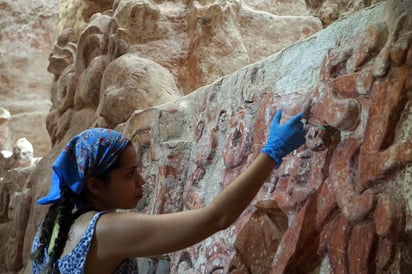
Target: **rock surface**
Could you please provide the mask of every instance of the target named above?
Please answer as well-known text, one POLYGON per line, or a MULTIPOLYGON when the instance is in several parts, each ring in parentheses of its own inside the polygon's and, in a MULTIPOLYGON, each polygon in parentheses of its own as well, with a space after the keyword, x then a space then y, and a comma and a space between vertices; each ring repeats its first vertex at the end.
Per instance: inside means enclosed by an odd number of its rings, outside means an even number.
POLYGON ((58 21, 58 1, 48 1, 44 0, 34 1, 21 0, 13 1, 2 1, 0 3, 0 24, 1 28, 0 41, 0 107, 4 108, 11 114, 7 125, 8 137, 5 148, 10 149, 19 138, 27 138, 35 147, 35 156, 41 157, 50 151, 50 139, 44 123, 51 105, 49 91, 53 77, 46 70, 48 62, 47 58, 50 53, 55 37, 55 27, 58 21))
MULTIPOLYGON (((282 108, 285 119, 302 110, 309 121, 306 145, 286 158, 262 188, 253 203, 231 227, 189 248, 168 255, 172 273, 358 273, 366 270, 372 273, 406 273, 412 267, 410 261, 412 236, 411 141, 412 8, 410 2, 393 0, 380 4, 347 17, 314 34, 320 25, 308 17, 298 20, 310 29, 302 28, 298 39, 309 37, 276 53, 276 44, 270 49, 274 54, 270 55, 253 42, 250 26, 257 31, 257 36, 275 40, 283 35, 267 37, 257 26, 272 26, 278 18, 274 15, 256 11, 253 2, 242 5, 236 2, 213 4, 158 2, 115 1, 113 10, 94 15, 77 38, 74 30, 65 30, 59 36, 50 57, 48 69, 54 76, 51 97, 52 107, 47 117, 47 128, 51 138, 52 148, 33 169, 25 173, 12 170, 1 181, 2 206, 0 230, 15 229, 15 236, 1 238, 4 250, 2 260, 8 272, 30 273, 27 257, 35 230, 45 213, 45 208, 35 205, 33 201, 48 192, 51 164, 69 137, 88 127, 96 125, 113 127, 123 132, 132 139, 142 164, 141 172, 147 181, 145 196, 138 206, 139 210, 151 214, 193 209, 207 204, 257 156, 266 139, 268 126, 277 108, 282 108), (135 98, 145 93, 143 101, 128 100, 124 111, 118 107, 122 98, 135 98), (162 82, 152 80, 161 74, 162 82)), ((0 126, 9 122, 6 117, 0 126)))

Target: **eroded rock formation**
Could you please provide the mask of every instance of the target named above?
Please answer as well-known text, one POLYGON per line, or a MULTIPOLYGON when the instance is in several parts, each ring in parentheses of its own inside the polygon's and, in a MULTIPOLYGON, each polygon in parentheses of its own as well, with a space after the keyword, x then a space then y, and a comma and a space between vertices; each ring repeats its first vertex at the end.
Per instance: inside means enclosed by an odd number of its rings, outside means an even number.
POLYGON ((40 159, 33 157, 33 146, 27 139, 21 138, 16 143, 11 151, 5 150, 0 151, 0 238, 0 260, 3 264, 2 268, 8 271, 15 272, 21 269, 24 254, 22 251, 24 242, 25 232, 30 211, 28 210, 31 206, 31 202, 30 187, 27 187, 26 182, 31 173, 40 159))
POLYGON ((287 49, 274 57, 247 67, 167 106, 134 114, 123 129, 127 134, 134 137, 144 165, 142 171, 152 183, 147 186, 152 190, 142 208, 155 213, 196 208, 210 202, 215 192, 221 189, 240 173, 257 154, 265 139, 264 131, 278 106, 289 116, 303 110, 309 122, 308 142, 304 148, 284 160, 282 167, 277 170, 256 198, 256 208, 252 207, 239 219, 235 226, 183 251, 171 254, 172 272, 177 273, 191 272, 196 273, 298 273, 325 272, 329 273, 390 272, 406 273, 410 267, 411 210, 410 205, 410 165, 412 161, 410 131, 410 84, 411 74, 410 51, 411 7, 406 5, 401 9, 399 3, 389 2, 334 25, 311 40, 287 49), (312 69, 318 68, 319 76, 314 82, 299 74, 284 75, 282 69, 287 67, 289 73, 301 65, 308 70, 304 72, 310 75, 312 69), (284 64, 298 53, 305 52, 307 59, 288 66, 284 64), (361 26, 356 23, 366 17, 370 20, 370 24, 361 26), (332 32, 336 39, 320 46, 332 32), (340 27, 352 29, 352 35, 338 31, 340 27), (177 127, 169 128, 170 121, 177 121, 177 127), (255 233, 244 236, 254 226, 255 233), (318 58, 319 49, 319 45, 323 53, 322 58, 318 58), (188 121, 190 113, 196 118, 188 121))
MULTIPOLYGON (((187 249, 168 255, 172 273, 312 273, 402 272, 410 268, 412 223, 411 214, 411 133, 412 14, 410 4, 403 1, 389 1, 346 18, 303 41, 263 59, 269 53, 282 48, 275 45, 266 52, 260 45, 251 41, 276 39, 282 35, 270 37, 262 26, 270 28, 280 19, 270 14, 256 11, 251 1, 246 6, 236 2, 214 3, 199 3, 115 1, 111 10, 95 14, 77 39, 74 31, 66 30, 60 35, 50 57, 48 70, 54 75, 51 100, 53 105, 47 119, 47 126, 53 145, 51 152, 42 159, 22 184, 13 185, 2 182, 2 186, 18 188, 9 191, 7 207, 12 216, 25 216, 17 221, 5 220, 3 228, 20 227, 19 234, 5 247, 15 259, 4 265, 11 271, 31 272, 27 258, 34 232, 46 210, 32 202, 47 192, 50 174, 50 165, 68 138, 83 129, 92 126, 109 126, 122 131, 132 139, 142 164, 141 172, 147 181, 145 198, 138 205, 139 210, 149 213, 161 213, 192 209, 205 205, 255 158, 266 140, 268 126, 277 108, 283 109, 285 119, 302 110, 308 122, 308 144, 286 158, 282 165, 265 184, 253 203, 233 226, 187 249)), ((319 29, 319 21, 306 17, 300 20, 293 18, 287 23, 300 30, 301 38, 312 34, 319 29)))
MULTIPOLYGON (((405 170, 412 163, 410 128, 410 91, 411 67, 407 56, 411 49, 411 44, 402 42, 410 38, 412 17, 405 12, 398 17, 392 26, 389 22, 379 21, 370 25, 363 31, 364 40, 354 40, 349 44, 342 44, 337 48, 329 50, 322 64, 320 78, 312 98, 312 107, 309 118, 322 125, 324 129, 312 128, 308 136, 319 140, 315 144, 321 143, 322 150, 317 147, 314 151, 324 153, 322 165, 303 165, 309 170, 300 170, 302 165, 296 166, 293 175, 297 175, 293 183, 289 181, 286 191, 290 189, 289 197, 303 208, 296 213, 295 220, 285 233, 274 260, 273 269, 274 273, 307 272, 313 268, 313 263, 327 257, 333 273, 359 273, 367 269, 375 273, 404 271, 409 268, 411 262, 407 259, 411 251, 410 247, 403 249, 397 245, 410 237, 411 232, 409 228, 410 211, 405 209, 405 199, 402 194, 403 179, 405 170), (301 183, 310 187, 303 192, 312 193, 307 199, 300 200, 299 187, 301 183), (311 173, 314 167, 323 171, 314 178, 303 180, 300 176, 311 173)), ((286 193, 277 195, 281 208, 286 193)), ((286 208, 290 209, 290 203, 286 203, 286 208)), ((277 187, 275 193, 283 190, 277 187)))
POLYGON ((0 126, 0 150, 3 145, 8 149, 12 148, 16 141, 21 138, 27 138, 35 147, 36 156, 40 157, 46 154, 50 149, 49 136, 44 124, 50 105, 49 92, 52 75, 48 73, 46 69, 48 61, 47 57, 50 53, 55 37, 54 27, 57 23, 58 1, 36 1, 16 0, 14 1, 0 1, 0 23, 1 27, 0 42, 0 108, 6 108, 10 115, 7 125, 0 126), (7 138, 3 139, 6 135, 1 135, 7 130, 7 138))
POLYGON ((334 22, 340 18, 344 17, 351 13, 367 8, 378 3, 382 2, 382 0, 304 0, 311 13, 321 19, 323 25, 327 26, 334 22))

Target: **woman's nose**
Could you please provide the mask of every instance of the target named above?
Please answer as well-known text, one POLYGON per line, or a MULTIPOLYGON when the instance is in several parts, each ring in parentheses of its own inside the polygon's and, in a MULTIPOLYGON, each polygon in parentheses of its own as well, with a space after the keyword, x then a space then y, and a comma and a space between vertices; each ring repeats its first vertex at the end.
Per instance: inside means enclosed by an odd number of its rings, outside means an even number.
POLYGON ((145 181, 143 177, 139 172, 137 175, 136 182, 136 184, 139 186, 141 186, 145 184, 145 181))

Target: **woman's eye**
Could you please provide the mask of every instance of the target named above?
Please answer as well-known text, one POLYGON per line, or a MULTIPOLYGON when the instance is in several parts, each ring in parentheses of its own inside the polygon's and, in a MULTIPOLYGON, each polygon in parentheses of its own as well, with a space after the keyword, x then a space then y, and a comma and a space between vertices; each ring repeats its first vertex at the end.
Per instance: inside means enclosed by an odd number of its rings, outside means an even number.
POLYGON ((129 177, 131 177, 135 175, 136 171, 135 169, 131 171, 126 175, 129 177))

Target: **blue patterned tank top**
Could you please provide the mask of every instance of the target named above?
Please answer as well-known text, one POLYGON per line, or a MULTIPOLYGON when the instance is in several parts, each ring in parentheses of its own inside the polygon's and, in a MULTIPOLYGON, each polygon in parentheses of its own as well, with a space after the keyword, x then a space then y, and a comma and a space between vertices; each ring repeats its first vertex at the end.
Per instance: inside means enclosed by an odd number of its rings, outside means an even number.
MULTIPOLYGON (((88 254, 94 233, 96 224, 99 217, 106 212, 97 212, 93 217, 89 225, 86 229, 84 234, 81 238, 78 244, 74 247, 72 251, 64 256, 57 260, 57 265, 61 273, 83 274, 85 262, 88 254)), ((138 273, 138 267, 136 259, 125 259, 118 267, 113 273, 116 274, 129 273, 136 274, 138 273)), ((46 250, 45 251, 43 264, 38 264, 34 262, 32 264, 33 274, 40 274, 42 268, 48 263, 49 257, 46 250)), ((40 228, 34 238, 32 247, 32 251, 37 249, 40 244, 39 238, 40 228)))

